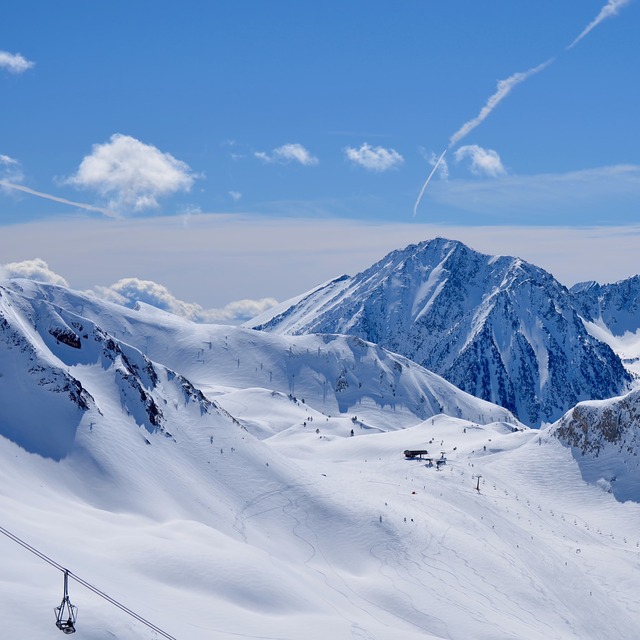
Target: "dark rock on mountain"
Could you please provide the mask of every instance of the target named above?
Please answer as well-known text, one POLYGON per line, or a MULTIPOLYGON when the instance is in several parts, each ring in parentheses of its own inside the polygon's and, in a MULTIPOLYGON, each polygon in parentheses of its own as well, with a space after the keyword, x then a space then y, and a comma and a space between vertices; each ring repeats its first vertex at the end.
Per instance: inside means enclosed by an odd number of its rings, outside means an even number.
POLYGON ((594 282, 580 283, 571 288, 571 293, 575 298, 578 309, 585 319, 596 322, 600 321, 615 335, 622 335, 628 331, 633 333, 640 329, 640 274, 612 284, 601 285, 594 282))
POLYGON ((606 345, 588 334, 576 310, 574 296, 549 273, 518 258, 481 254, 456 241, 437 238, 389 254, 365 271, 352 277, 344 276, 312 291, 277 315, 257 318, 249 325, 264 331, 292 334, 317 333, 345 333, 373 342, 402 355, 439 374, 463 390, 511 410, 525 423, 535 425, 556 420, 566 410, 581 400, 607 398, 624 391, 631 380, 617 355, 606 345))

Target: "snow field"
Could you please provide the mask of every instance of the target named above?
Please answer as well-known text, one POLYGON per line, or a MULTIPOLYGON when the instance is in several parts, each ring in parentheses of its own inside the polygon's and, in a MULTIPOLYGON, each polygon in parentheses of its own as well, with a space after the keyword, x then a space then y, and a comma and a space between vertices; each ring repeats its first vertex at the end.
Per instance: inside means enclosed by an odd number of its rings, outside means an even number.
MULTIPOLYGON (((31 386, 19 395, 30 366, 13 348, 5 353, 16 379, 2 396, 5 418, 54 435, 73 427, 73 437, 58 456, 49 440, 37 454, 29 451, 20 428, 0 440, 0 524, 178 639, 369 640, 458 640, 636 638, 640 622, 639 592, 640 508, 586 482, 571 452, 546 431, 516 430, 502 410, 462 394, 439 378, 367 343, 329 336, 281 337, 228 327, 197 326, 145 309, 132 311, 57 292, 66 309, 49 316, 49 305, 38 305, 37 322, 25 331, 37 342, 36 363, 75 377, 94 400, 88 410, 78 413, 64 393, 51 393, 24 412, 31 386), (103 359, 102 343, 76 349, 39 334, 70 319, 71 308, 116 337, 125 358, 103 359), (150 425, 140 389, 122 384, 126 358, 139 368, 134 378, 163 412, 161 429, 150 425), (404 449, 428 449, 437 459, 444 450, 448 463, 439 470, 403 456, 404 449), (197 401, 173 370, 204 390, 215 406, 197 401), (158 383, 153 384, 138 348, 151 358, 158 383)), ((41 640, 57 635, 52 610, 62 598, 62 574, 0 535, 2 614, 14 636, 41 640)), ((70 596, 79 609, 77 638, 131 640, 158 636, 72 580, 70 596)))

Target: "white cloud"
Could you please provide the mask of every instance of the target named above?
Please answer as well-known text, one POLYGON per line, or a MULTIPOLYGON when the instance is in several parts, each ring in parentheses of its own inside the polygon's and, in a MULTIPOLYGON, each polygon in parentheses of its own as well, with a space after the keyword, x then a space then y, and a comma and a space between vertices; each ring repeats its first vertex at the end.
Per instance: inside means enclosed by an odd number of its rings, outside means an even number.
POLYGON ((145 303, 189 320, 202 323, 217 322, 233 323, 249 320, 279 303, 273 298, 265 298, 258 300, 242 300, 231 302, 221 309, 205 309, 199 304, 185 302, 173 295, 167 287, 152 281, 135 278, 124 278, 109 287, 96 286, 90 292, 98 297, 133 309, 138 302, 145 303))
POLYGON ((234 190, 228 192, 228 194, 234 202, 238 202, 242 197, 242 193, 234 190))
POLYGON ((145 144, 132 137, 120 134, 114 134, 107 143, 94 145, 91 154, 83 159, 76 174, 69 178, 66 182, 75 186, 95 191, 102 197, 107 198, 109 208, 119 211, 140 211, 159 207, 158 199, 182 191, 189 191, 196 177, 187 164, 174 158, 171 154, 162 152, 154 146, 145 144))
POLYGON ((27 260, 18 262, 8 263, 0 266, 0 277, 5 278, 25 278, 41 282, 64 286, 69 286, 66 280, 60 275, 51 270, 46 262, 39 258, 27 260))
POLYGON ((271 154, 264 152, 255 152, 254 156, 267 163, 274 163, 287 164, 291 162, 296 162, 304 166, 311 166, 319 164, 318 158, 314 156, 302 145, 298 143, 288 143, 276 148, 272 150, 271 154))
MULTIPOLYGON (((200 323, 238 323, 249 320, 278 304, 277 300, 271 297, 254 300, 246 299, 231 302, 221 308, 206 309, 196 303, 188 303, 174 296, 168 288, 153 281, 136 278, 124 278, 109 286, 96 286, 86 292, 104 300, 132 308, 139 302, 144 303, 189 320, 200 323)), ((64 277, 53 271, 44 260, 38 258, 0 265, 0 279, 24 278, 40 282, 67 287, 71 286, 64 277)))
POLYGON ((197 304, 183 302, 177 298, 164 286, 149 280, 144 280, 137 278, 124 278, 109 287, 97 286, 92 291, 97 297, 129 307, 133 307, 138 302, 143 302, 182 317, 190 319, 201 309, 197 304))
POLYGON ((578 43, 582 39, 601 22, 607 18, 615 16, 623 7, 630 3, 631 0, 608 0, 607 4, 604 6, 596 17, 566 49, 570 49, 578 43))
POLYGON ((235 323, 249 320, 257 316, 278 304, 276 299, 269 297, 256 300, 245 299, 232 302, 219 309, 215 309, 203 310, 196 316, 195 320, 201 322, 206 322, 235 323))
POLYGON ((491 149, 485 149, 477 145, 467 145, 459 148, 455 153, 455 158, 458 162, 466 158, 471 158, 471 172, 476 175, 483 175, 491 177, 497 177, 506 175, 506 171, 497 152, 491 149))
POLYGON ((0 68, 6 69, 12 73, 18 74, 24 72, 33 67, 35 63, 28 60, 18 53, 14 54, 4 51, 0 51, 0 68))
POLYGON ((351 147, 347 147, 344 151, 347 158, 354 163, 372 171, 381 172, 398 167, 403 164, 404 158, 395 150, 391 148, 386 148, 379 146, 374 148, 365 142, 359 149, 351 147))

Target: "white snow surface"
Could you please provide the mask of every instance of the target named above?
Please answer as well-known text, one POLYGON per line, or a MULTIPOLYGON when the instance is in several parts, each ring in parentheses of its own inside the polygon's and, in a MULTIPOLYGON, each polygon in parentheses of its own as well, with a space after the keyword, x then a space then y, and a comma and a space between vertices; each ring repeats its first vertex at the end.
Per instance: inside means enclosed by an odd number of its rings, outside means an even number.
MULTIPOLYGON (((232 327, 195 325, 143 305, 135 312, 60 288, 12 280, 0 292, 0 406, 0 525, 178 639, 369 640, 636 639, 640 625, 640 506, 634 501, 622 502, 598 484, 585 482, 573 453, 546 430, 527 430, 503 409, 466 395, 428 371, 362 340, 331 336, 278 336, 232 327), (440 469, 420 459, 405 460, 406 449, 428 450, 432 459, 447 457, 440 469)), ((0 534, 2 615, 6 636, 34 640, 58 637, 53 612, 62 597, 62 573, 0 534)), ((79 609, 76 638, 90 640, 158 638, 155 633, 72 580, 70 598, 79 609)))

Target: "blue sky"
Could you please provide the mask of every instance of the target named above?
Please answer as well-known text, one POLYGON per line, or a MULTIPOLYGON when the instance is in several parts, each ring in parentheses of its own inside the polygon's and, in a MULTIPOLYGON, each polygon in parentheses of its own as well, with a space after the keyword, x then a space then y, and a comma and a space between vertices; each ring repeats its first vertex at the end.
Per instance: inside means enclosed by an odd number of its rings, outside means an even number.
MULTIPOLYGON (((83 277, 61 274, 74 286, 110 285, 120 274, 117 246, 95 251, 91 266, 77 246, 84 234, 144 228, 147 238, 155 237, 162 218, 179 220, 178 229, 197 218, 213 239, 220 217, 242 238, 277 226, 285 237, 291 224, 313 225, 306 250, 314 251, 319 235, 332 235, 337 219, 368 239, 376 235, 396 239, 387 226, 401 227, 409 242, 426 239, 432 225, 475 244, 470 229, 493 227, 502 244, 475 247, 492 252, 525 253, 524 229, 592 231, 636 225, 640 197, 640 147, 638 137, 640 45, 640 3, 635 0, 539 0, 533 2, 458 0, 357 0, 325 2, 217 0, 213 2, 54 2, 23 0, 4 9, 0 27, 0 181, 0 263, 43 258, 55 271, 66 268, 83 277), (67 223, 77 231, 76 242, 46 246, 47 231, 67 223), (414 214, 414 205, 435 160, 448 150, 414 214), (515 228, 512 250, 498 229, 515 228)), ((248 295, 288 297, 357 265, 326 249, 322 268, 300 290, 258 282, 251 288, 237 283, 200 296, 202 305, 219 305, 248 295)), ((170 280, 180 297, 197 295, 182 283, 182 274, 223 267, 229 263, 188 262, 189 246, 184 244, 170 274, 161 271, 158 258, 130 259, 130 277, 170 280)), ((571 254, 571 260, 584 260, 584 275, 599 279, 630 276, 640 270, 626 263, 619 273, 588 273, 589 256, 571 254)), ((371 251, 362 253, 361 269, 380 256, 385 243, 371 240, 371 251)), ((251 282, 252 253, 244 257, 246 282, 251 282)), ((278 261, 283 252, 274 248, 271 260, 278 261)), ((562 270, 551 261, 540 266, 562 270)), ((291 267, 282 259, 283 275, 291 267)))

